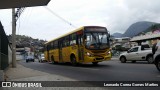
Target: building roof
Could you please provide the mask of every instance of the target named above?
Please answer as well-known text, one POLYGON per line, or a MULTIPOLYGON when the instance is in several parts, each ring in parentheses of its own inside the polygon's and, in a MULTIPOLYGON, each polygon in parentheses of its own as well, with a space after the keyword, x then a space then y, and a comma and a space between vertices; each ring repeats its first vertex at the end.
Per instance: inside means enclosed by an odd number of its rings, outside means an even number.
POLYGON ((133 42, 142 41, 149 40, 157 38, 160 38, 160 33, 155 33, 157 34, 151 34, 147 35, 137 36, 134 37, 129 41, 133 42))
POLYGON ((38 6, 42 6, 46 5, 51 1, 49 0, 0 0, 0 9, 4 9, 15 8, 25 7, 38 6))

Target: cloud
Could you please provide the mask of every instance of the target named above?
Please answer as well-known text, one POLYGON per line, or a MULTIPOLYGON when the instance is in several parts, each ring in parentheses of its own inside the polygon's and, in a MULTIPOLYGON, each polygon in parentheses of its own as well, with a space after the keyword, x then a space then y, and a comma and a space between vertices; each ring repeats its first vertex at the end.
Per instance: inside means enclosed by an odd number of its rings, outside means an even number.
MULTIPOLYGON (((160 5, 159 7, 160 0, 51 0, 47 7, 49 8, 62 18, 69 22, 69 23, 64 22, 63 20, 57 17, 43 7, 38 7, 26 8, 22 15, 21 16, 20 20, 18 20, 17 25, 17 34, 28 35, 37 38, 50 40, 57 37, 62 35, 75 29, 77 29, 71 25, 77 26, 77 28, 82 26, 91 25, 99 25, 107 27, 110 32, 112 33, 119 32, 124 33, 130 25, 136 22, 141 21, 145 21, 160 22, 160 11, 159 13, 160 5), (68 24, 70 23, 73 25, 68 24)), ((11 10, 0 10, 0 19, 5 29, 8 34, 11 33, 11 10)))

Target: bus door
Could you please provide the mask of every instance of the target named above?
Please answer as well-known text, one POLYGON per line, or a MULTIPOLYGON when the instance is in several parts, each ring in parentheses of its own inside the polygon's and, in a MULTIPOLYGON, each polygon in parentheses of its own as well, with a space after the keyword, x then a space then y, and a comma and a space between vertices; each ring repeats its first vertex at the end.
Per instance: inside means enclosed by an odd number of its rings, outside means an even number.
POLYGON ((80 32, 77 32, 78 46, 78 52, 79 60, 82 60, 83 62, 84 58, 84 53, 83 40, 83 31, 78 31, 80 32))
POLYGON ((59 45, 58 44, 59 48, 59 62, 62 62, 63 61, 62 52, 62 45, 63 43, 61 38, 58 43, 59 45))

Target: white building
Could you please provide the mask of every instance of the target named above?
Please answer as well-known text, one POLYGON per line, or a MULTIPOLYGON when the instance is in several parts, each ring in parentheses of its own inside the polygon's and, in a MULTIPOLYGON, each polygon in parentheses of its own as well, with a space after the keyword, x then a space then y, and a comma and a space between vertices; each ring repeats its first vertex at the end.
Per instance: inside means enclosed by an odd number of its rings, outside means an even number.
POLYGON ((124 37, 120 38, 114 38, 112 44, 113 48, 114 47, 117 45, 121 45, 121 46, 126 48, 130 48, 130 44, 129 40, 130 42, 130 37, 124 37))

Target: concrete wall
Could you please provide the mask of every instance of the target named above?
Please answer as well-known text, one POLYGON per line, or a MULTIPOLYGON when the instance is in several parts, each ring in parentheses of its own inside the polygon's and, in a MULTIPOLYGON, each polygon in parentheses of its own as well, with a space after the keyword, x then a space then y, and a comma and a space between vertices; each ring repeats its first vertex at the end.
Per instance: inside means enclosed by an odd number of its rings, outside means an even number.
POLYGON ((24 60, 24 56, 22 55, 16 55, 16 60, 24 60))

